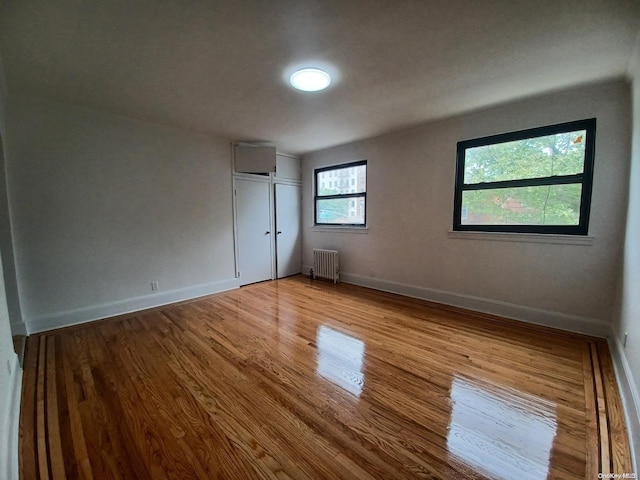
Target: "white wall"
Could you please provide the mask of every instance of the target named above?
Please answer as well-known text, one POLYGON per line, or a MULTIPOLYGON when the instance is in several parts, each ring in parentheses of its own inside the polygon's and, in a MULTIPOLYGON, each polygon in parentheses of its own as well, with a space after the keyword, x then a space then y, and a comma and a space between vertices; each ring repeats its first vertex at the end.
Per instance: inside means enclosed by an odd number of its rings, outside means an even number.
MULTIPOLYGON (((13 347, 3 278, 0 274, 0 478, 13 479, 18 479, 18 429, 22 371, 13 347)), ((2 264, 0 258, 0 269, 2 264)))
MULTIPOLYGON (((0 163, 0 250, 2 254, 4 262, 4 270, 3 274, 5 285, 8 309, 11 322, 12 332, 15 335, 24 335, 26 331, 22 318, 19 299, 13 252, 12 233, 8 204, 6 174, 4 157, 2 157, 0 163)), ((0 104, 0 131, 3 137, 6 137, 5 113, 6 103, 6 99, 8 92, 4 76, 4 69, 1 56, 0 58, 0 90, 2 97, 0 104)))
POLYGON ((629 150, 629 88, 626 82, 614 82, 570 90, 514 103, 363 141, 308 154, 303 157, 303 265, 312 265, 312 248, 335 248, 341 251, 341 278, 347 281, 530 321, 603 336, 609 333, 616 286, 620 265, 628 176, 629 150), (591 246, 450 238, 448 232, 452 229, 456 144, 460 140, 597 116, 595 173, 589 234, 594 239, 591 246), (330 232, 313 228, 313 168, 362 159, 368 159, 367 233, 330 232))
POLYGON ((234 277, 230 141, 163 127, 78 107, 18 95, 9 97, 7 108, 7 173, 17 275, 23 317, 30 332, 71 324, 232 288, 238 284, 234 277), (152 292, 150 282, 158 282, 159 292, 152 292))
MULTIPOLYGON (((22 372, 19 367, 18 358, 14 353, 4 279, 5 268, 2 263, 2 256, 4 249, 0 255, 0 479, 18 479, 18 427, 22 372)), ((2 60, 0 57, 0 139, 4 138, 5 124, 6 85, 5 87, 2 60)), ((6 209, 0 208, 0 224, 4 229, 8 223, 6 216, 6 209)), ((4 149, 2 141, 0 141, 0 172, 4 167, 4 149)), ((0 183, 0 196, 5 195, 4 183, 0 183)), ((1 182, 4 175, 0 175, 1 182)), ((5 244, 0 244, 1 249, 5 244)))
POLYGON ((618 370, 622 393, 626 403, 630 429, 635 447, 636 466, 640 456, 640 312, 640 49, 637 49, 634 61, 632 93, 633 97, 631 171, 629 178, 629 201, 627 213, 623 271, 622 276, 620 314, 614 321, 613 351, 618 357, 618 370), (622 345, 625 332, 628 334, 626 347, 622 345))

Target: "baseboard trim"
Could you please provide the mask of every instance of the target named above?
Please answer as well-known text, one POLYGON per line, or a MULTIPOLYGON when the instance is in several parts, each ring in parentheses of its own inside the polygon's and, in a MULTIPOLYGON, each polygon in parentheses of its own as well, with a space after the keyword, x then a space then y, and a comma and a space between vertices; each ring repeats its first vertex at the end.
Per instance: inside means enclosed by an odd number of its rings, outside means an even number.
POLYGON ((198 285, 175 290, 142 296, 109 303, 91 306, 63 312, 57 312, 53 314, 27 319, 25 323, 29 334, 32 334, 98 320, 118 315, 126 314, 150 308, 154 308, 173 303, 188 300, 229 290, 239 288, 239 280, 234 278, 227 280, 198 285))
POLYGON ((622 400, 627 426, 634 472, 638 472, 638 461, 640 458, 640 393, 632 375, 631 368, 624 353, 624 348, 618 337, 613 331, 608 340, 612 356, 616 378, 618 383, 620 393, 622 400))
MULTIPOLYGON (((340 279, 344 282, 388 292, 479 312, 513 319, 529 323, 602 338, 607 338, 610 334, 610 324, 593 318, 588 318, 525 306, 489 299, 435 289, 389 281, 346 272, 340 272, 340 279)), ((304 265, 303 272, 308 275, 312 267, 304 265)))
POLYGON ((18 456, 19 448, 19 425, 21 394, 22 378, 22 370, 20 367, 17 356, 14 355, 12 359, 12 378, 9 395, 10 400, 6 412, 2 412, 5 416, 4 421, 7 428, 3 433, 5 436, 0 444, 0 448, 2 471, 0 471, 0 478, 15 479, 19 478, 19 460, 18 456))

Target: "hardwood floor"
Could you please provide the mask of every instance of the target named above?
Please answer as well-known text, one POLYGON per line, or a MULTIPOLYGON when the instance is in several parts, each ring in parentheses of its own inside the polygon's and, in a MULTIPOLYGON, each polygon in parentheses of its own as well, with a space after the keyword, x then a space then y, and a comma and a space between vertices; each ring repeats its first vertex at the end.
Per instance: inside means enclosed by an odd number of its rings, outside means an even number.
POLYGON ((599 472, 631 473, 629 447, 615 378, 606 341, 447 308, 362 288, 296 277, 253 285, 199 300, 29 337, 25 364, 20 434, 20 458, 22 479, 106 478, 149 479, 355 478, 596 479, 599 472))

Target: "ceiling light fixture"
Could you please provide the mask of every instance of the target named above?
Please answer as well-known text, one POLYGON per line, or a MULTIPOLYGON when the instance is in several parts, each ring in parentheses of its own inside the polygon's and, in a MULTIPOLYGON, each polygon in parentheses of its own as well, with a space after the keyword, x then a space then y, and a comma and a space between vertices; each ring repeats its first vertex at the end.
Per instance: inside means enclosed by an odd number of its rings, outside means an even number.
POLYGON ((291 75, 289 81, 292 87, 302 91, 311 92, 323 90, 329 86, 331 82, 331 78, 329 74, 323 70, 316 68, 305 68, 298 70, 291 75))

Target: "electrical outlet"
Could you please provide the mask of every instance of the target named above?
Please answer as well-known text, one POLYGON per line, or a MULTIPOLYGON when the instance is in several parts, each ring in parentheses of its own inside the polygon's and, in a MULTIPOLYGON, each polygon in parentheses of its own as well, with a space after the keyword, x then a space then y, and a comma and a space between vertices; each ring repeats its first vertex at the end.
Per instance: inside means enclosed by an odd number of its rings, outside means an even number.
POLYGON ((627 342, 628 334, 627 332, 624 333, 623 342, 623 347, 626 347, 627 342))
POLYGON ((151 290, 153 291, 157 291, 158 289, 158 282, 156 281, 152 282, 151 283, 151 290))

